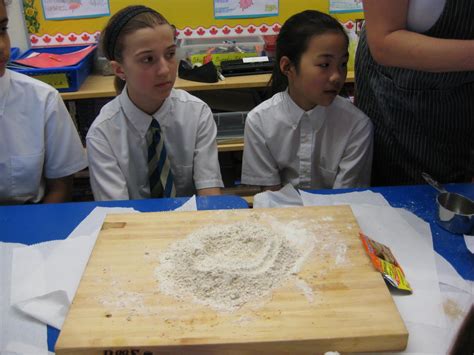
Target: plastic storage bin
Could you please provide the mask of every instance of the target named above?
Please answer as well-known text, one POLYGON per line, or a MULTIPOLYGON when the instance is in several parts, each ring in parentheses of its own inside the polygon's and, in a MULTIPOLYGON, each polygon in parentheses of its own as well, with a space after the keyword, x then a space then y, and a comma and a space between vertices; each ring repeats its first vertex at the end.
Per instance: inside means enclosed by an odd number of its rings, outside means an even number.
POLYGON ((178 46, 177 55, 178 59, 187 59, 193 64, 201 63, 202 65, 207 59, 208 56, 213 61, 216 66, 219 66, 222 60, 231 60, 240 59, 246 57, 251 57, 260 56, 265 43, 261 36, 244 36, 240 37, 224 37, 181 39, 178 42, 178 46))
MULTIPOLYGON (((18 72, 35 78, 53 86, 60 92, 70 92, 77 91, 90 73, 93 65, 94 50, 76 65, 72 66, 57 68, 40 68, 12 69, 18 72)), ((58 54, 70 53, 87 47, 88 46, 72 46, 70 47, 58 47, 36 48, 31 49, 22 54, 20 58, 28 57, 32 52, 36 52, 58 54)))
POLYGON ((10 52, 10 61, 17 60, 15 59, 19 58, 21 53, 20 48, 16 47, 11 47, 10 52))
POLYGON ((217 126, 217 140, 227 140, 232 139, 243 138, 244 134, 245 121, 247 116, 248 112, 227 112, 223 113, 214 113, 213 116, 217 126))

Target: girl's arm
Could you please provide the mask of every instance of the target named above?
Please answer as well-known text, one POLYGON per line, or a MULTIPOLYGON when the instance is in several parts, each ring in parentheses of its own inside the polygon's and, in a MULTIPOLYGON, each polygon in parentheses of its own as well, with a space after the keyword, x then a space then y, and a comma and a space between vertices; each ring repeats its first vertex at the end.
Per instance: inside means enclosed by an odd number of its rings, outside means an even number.
POLYGON ((474 70, 474 39, 470 40, 441 39, 435 38, 409 31, 406 28, 409 0, 363 0, 364 6, 368 44, 373 57, 381 65, 433 72, 470 71, 474 70))
POLYGON ((73 175, 55 179, 46 179, 46 192, 44 197, 41 203, 58 203, 71 201, 72 197, 73 183, 73 175))

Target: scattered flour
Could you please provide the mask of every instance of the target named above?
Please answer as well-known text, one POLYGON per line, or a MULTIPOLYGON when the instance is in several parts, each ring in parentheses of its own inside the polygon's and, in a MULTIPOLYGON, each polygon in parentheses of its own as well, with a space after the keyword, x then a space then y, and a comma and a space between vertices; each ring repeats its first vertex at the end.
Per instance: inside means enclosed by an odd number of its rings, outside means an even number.
POLYGON ((347 250, 347 245, 340 243, 335 245, 335 264, 338 265, 343 264, 346 262, 346 258, 345 258, 347 250))
POLYGON ((98 298, 99 303, 101 304, 109 310, 109 312, 119 311, 123 311, 127 312, 129 316, 131 316, 143 314, 147 314, 148 312, 145 307, 144 302, 144 298, 141 293, 125 291, 121 290, 117 290, 106 296, 102 296, 98 298))
POLYGON ((160 255, 160 265, 155 272, 162 292, 178 298, 190 298, 195 302, 209 306, 219 311, 234 311, 246 303, 264 297, 298 271, 304 260, 311 252, 314 247, 314 237, 300 227, 280 224, 280 230, 251 221, 210 227, 196 231, 183 240, 176 242, 160 255), (292 233, 285 232, 285 228, 290 228, 292 233), (291 238, 297 234, 301 238, 291 238))
POLYGON ((314 295, 313 291, 306 281, 303 280, 299 278, 298 277, 295 281, 295 285, 301 290, 307 299, 309 303, 313 303, 314 301, 314 295))
POLYGON ((154 270, 162 292, 179 299, 185 299, 208 306, 218 311, 231 312, 236 310, 251 301, 250 307, 261 307, 271 296, 273 290, 291 280, 311 304, 321 299, 318 294, 316 299, 311 284, 311 280, 324 279, 331 269, 350 263, 346 258, 347 246, 340 238, 327 217, 322 220, 305 220, 281 221, 273 216, 264 213, 252 215, 244 222, 230 224, 224 220, 220 224, 198 230, 171 245, 159 255, 159 266, 154 270), (308 257, 317 258, 323 267, 310 275, 309 283, 295 275, 301 270, 308 257))

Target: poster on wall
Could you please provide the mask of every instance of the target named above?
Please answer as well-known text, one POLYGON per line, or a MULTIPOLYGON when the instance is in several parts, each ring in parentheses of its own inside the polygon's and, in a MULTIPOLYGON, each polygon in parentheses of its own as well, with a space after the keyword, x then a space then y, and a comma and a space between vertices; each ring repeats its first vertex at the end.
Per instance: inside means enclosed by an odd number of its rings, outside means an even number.
POLYGON ((45 20, 58 20, 78 18, 87 18, 109 16, 110 12, 109 0, 42 0, 42 6, 44 14, 45 20))
POLYGON ((340 13, 359 12, 363 11, 363 7, 362 0, 329 0, 329 12, 332 13, 340 13))
POLYGON ((278 16, 279 12, 279 0, 214 0, 214 15, 216 19, 237 18, 250 18, 274 16, 278 16))

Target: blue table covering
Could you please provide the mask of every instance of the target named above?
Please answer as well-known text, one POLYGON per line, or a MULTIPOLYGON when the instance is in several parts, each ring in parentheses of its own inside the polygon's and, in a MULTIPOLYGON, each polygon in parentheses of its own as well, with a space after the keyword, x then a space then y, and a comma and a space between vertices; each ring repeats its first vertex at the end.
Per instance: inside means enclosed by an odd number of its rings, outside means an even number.
MULTIPOLYGON (((425 221, 430 224, 433 240, 434 250, 451 263, 452 265, 463 278, 469 280, 474 280, 474 256, 467 248, 462 235, 454 234, 442 229, 436 222, 437 209, 436 198, 438 193, 435 189, 428 185, 414 185, 410 186, 378 187, 369 188, 370 191, 381 193, 386 199, 392 207, 403 208, 413 213, 425 221)), ((474 184, 447 184, 445 186, 448 191, 462 194, 474 200, 474 184)), ((307 192, 326 194, 343 193, 355 191, 362 191, 368 189, 338 189, 334 190, 311 190, 307 192)))
MULTIPOLYGON (((97 206, 108 207, 132 207, 142 212, 149 212, 174 210, 185 202, 188 198, 178 198, 174 199, 155 199, 124 201, 88 202, 45 205, 8 206, 0 207, 0 241, 30 244, 47 241, 66 238, 73 229, 97 206)), ((469 280, 474 280, 474 256, 467 250, 463 236, 450 233, 438 226, 435 221, 437 211, 436 198, 438 192, 428 185, 416 185, 414 186, 374 187, 368 189, 382 194, 393 207, 405 208, 430 224, 433 237, 434 249, 454 266, 462 277, 469 280)), ((199 210, 247 208, 247 203, 239 197, 232 196, 197 197, 197 206, 199 210)), ((474 200, 474 184, 449 184, 445 186, 448 191, 460 193, 474 200)), ((52 352, 59 333, 58 330, 48 326, 48 348, 52 352)), ((313 193, 330 194, 367 190, 365 189, 338 189, 334 190, 309 190, 313 193)))
MULTIPOLYGON (((15 206, 0 206, 0 241, 4 242, 21 243, 29 245, 52 240, 65 239, 88 214, 96 207, 131 207, 142 212, 169 211, 181 207, 189 198, 175 198, 173 199, 154 199, 98 202, 82 202, 55 204, 27 205, 15 206)), ((197 210, 239 209, 248 208, 247 202, 242 198, 235 196, 211 196, 207 197, 197 197, 197 210)), ((48 325, 47 330, 48 350, 53 351, 60 331, 48 325)))

